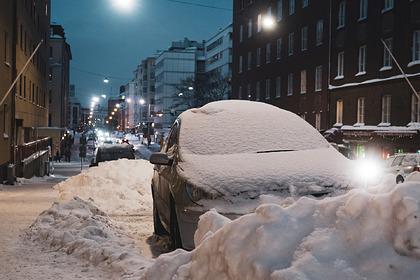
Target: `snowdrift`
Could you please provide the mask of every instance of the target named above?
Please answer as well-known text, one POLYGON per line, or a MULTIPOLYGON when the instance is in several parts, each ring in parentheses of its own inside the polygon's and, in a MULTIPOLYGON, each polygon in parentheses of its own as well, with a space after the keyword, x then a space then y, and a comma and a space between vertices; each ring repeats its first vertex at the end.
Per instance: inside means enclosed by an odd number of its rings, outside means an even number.
POLYGON ((364 189, 355 189, 342 196, 320 200, 304 197, 286 208, 276 204, 263 204, 253 213, 231 221, 212 210, 200 218, 199 226, 195 235, 196 249, 191 252, 180 250, 159 257, 152 266, 147 269, 143 279, 280 279, 284 280, 357 279, 418 279, 420 272, 420 182, 409 182, 395 187, 390 191, 384 190, 383 194, 372 193, 364 189))
POLYGON ((65 203, 54 203, 52 207, 42 213, 31 226, 27 233, 29 238, 34 241, 39 241, 51 248, 64 251, 68 254, 72 254, 88 261, 95 265, 104 265, 110 268, 118 279, 138 279, 143 272, 144 268, 151 264, 143 258, 130 237, 126 236, 122 230, 114 225, 104 212, 100 210, 91 203, 84 201, 78 198, 65 203))
POLYGON ((153 205, 151 191, 151 179, 153 175, 153 165, 144 160, 134 160, 120 159, 122 160, 100 163, 98 167, 89 168, 80 174, 69 179, 55 186, 59 193, 59 201, 69 201, 76 197, 91 201, 98 207, 109 215, 137 214, 143 211, 150 211, 153 205))

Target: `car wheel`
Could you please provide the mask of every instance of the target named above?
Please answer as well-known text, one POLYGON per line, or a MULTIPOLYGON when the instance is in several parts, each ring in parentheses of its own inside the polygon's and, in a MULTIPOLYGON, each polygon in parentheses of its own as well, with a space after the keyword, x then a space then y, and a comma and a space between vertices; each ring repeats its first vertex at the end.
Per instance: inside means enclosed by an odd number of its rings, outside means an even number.
POLYGON ((404 178, 401 176, 397 176, 396 181, 397 184, 403 183, 404 182, 404 178))
POLYGON ((153 220, 154 230, 154 234, 160 236, 166 235, 168 234, 161 222, 158 211, 157 209, 155 200, 153 198, 153 220))
POLYGON ((177 217, 174 200, 171 196, 171 200, 170 225, 170 234, 172 249, 176 250, 174 249, 182 248, 182 244, 177 217))

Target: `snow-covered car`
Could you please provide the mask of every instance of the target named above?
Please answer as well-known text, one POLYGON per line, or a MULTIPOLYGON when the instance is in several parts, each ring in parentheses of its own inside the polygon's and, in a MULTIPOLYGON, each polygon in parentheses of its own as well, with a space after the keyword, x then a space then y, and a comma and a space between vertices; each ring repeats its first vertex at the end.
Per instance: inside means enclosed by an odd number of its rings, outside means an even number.
POLYGON ((94 157, 91 161, 90 167, 99 166, 97 165, 101 162, 111 161, 125 158, 126 159, 135 159, 135 156, 133 146, 128 144, 120 144, 122 145, 116 144, 105 144, 103 145, 98 147, 95 151, 94 157))
POLYGON ((386 160, 385 164, 387 173, 395 174, 395 179, 397 184, 399 183, 403 183, 408 175, 416 171, 420 171, 420 154, 414 153, 410 153, 406 154, 398 154, 390 157, 386 160))
POLYGON ((200 108, 188 110, 180 115, 173 125, 166 141, 160 152, 151 155, 150 162, 156 166, 152 182, 152 193, 154 201, 154 221, 155 233, 159 235, 170 234, 173 247, 194 248, 193 236, 197 226, 199 216, 213 207, 220 213, 230 218, 234 218, 252 212, 259 204, 277 199, 296 198, 306 195, 317 196, 333 195, 345 192, 350 184, 348 174, 350 161, 331 146, 317 130, 295 114, 264 103, 246 101, 230 100, 210 103, 200 108))

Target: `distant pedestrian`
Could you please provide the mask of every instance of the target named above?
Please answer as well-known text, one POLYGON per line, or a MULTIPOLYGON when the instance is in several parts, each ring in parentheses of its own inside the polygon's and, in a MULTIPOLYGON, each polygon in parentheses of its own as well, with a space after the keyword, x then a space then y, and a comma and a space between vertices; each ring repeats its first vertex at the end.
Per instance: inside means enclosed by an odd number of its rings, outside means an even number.
POLYGON ((151 142, 151 138, 150 133, 147 137, 148 148, 149 147, 150 147, 151 142))
POLYGON ((58 150, 56 151, 55 160, 57 162, 61 162, 61 158, 60 153, 58 150))

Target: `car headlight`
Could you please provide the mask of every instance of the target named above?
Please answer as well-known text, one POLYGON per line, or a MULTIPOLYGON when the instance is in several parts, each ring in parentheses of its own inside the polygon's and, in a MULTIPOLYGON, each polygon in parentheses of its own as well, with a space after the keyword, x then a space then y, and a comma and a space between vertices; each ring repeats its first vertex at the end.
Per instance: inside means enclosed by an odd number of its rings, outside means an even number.
POLYGON ((202 190, 189 184, 187 184, 186 187, 186 191, 189 197, 192 201, 196 202, 202 199, 203 198, 203 194, 202 190))

